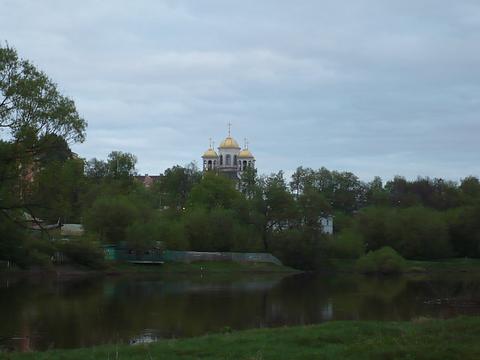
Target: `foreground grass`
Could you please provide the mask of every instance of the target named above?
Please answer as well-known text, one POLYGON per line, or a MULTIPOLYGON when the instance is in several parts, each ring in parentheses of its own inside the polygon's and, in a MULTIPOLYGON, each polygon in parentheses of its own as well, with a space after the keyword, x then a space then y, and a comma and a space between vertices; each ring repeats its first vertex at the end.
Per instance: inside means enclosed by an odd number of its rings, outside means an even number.
POLYGON ((312 326, 253 330, 216 335, 212 335, 191 339, 167 340, 152 344, 131 346, 125 345, 112 345, 72 350, 57 350, 39 353, 13 353, 0 355, 0 359, 36 359, 40 360, 55 359, 73 360, 78 359, 120 359, 124 360, 143 359, 230 359, 260 360, 273 359, 277 360, 308 359, 480 359, 480 317, 462 317, 449 320, 435 320, 421 319, 411 322, 396 322, 338 321, 312 326))

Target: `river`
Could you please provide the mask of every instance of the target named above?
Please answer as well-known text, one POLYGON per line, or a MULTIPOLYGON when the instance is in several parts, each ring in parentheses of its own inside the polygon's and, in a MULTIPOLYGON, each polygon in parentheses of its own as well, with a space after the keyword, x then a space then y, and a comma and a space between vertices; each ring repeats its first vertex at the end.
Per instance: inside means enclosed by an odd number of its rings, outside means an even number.
POLYGON ((169 338, 197 336, 209 333, 254 328, 321 323, 332 320, 409 320, 421 317, 434 317, 445 318, 460 315, 480 315, 480 278, 461 273, 432 275, 413 275, 397 277, 369 277, 360 275, 300 274, 287 276, 273 275, 202 276, 198 275, 161 276, 157 275, 67 277, 33 276, 0 276, 0 349, 25 351, 55 348, 73 348, 108 343, 137 343, 169 338))

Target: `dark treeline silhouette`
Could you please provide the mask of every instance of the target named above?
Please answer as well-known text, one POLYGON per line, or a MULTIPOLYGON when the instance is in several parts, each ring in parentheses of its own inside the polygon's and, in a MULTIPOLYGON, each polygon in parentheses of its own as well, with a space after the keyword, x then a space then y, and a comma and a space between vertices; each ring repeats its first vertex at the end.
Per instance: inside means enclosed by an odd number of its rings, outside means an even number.
MULTIPOLYGON (((47 222, 61 221, 82 223, 87 231, 83 241, 90 250, 95 247, 91 244, 125 244, 131 248, 142 251, 162 242, 166 248, 174 250, 271 252, 288 265, 303 269, 315 269, 329 258, 358 258, 370 251, 389 246, 408 259, 438 259, 450 257, 480 257, 480 226, 477 220, 480 213, 480 181, 474 177, 467 177, 458 183, 440 179, 420 178, 410 181, 398 176, 384 184, 378 176, 371 182, 363 182, 352 173, 299 167, 288 181, 282 172, 260 177, 253 168, 245 171, 238 183, 212 172, 201 173, 194 164, 169 168, 148 188, 136 178, 136 156, 114 150, 106 160, 92 159, 88 161, 71 157, 50 157, 37 168, 27 191, 23 195, 30 203, 39 205, 36 209, 36 216, 47 222), (334 217, 334 235, 324 234, 321 219, 329 216, 334 217)), ((3 246, 2 256, 22 264, 42 262, 54 249, 38 239, 32 240, 31 232, 12 226, 6 229, 4 221, 4 231, 12 233, 17 244, 28 243, 29 253, 12 251, 16 246, 3 246)))

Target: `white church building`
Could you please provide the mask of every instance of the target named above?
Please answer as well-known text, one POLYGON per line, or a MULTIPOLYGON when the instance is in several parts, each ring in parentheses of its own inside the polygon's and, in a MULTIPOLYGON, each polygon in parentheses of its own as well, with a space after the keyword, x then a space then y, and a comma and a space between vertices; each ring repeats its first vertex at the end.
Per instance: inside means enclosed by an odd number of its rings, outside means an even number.
POLYGON ((219 144, 218 153, 215 151, 211 141, 208 150, 205 151, 202 157, 203 169, 205 171, 216 171, 223 174, 232 179, 239 179, 243 171, 249 167, 255 168, 255 159, 248 147, 248 144, 246 140, 242 150, 238 143, 231 135, 229 126, 228 136, 219 144))

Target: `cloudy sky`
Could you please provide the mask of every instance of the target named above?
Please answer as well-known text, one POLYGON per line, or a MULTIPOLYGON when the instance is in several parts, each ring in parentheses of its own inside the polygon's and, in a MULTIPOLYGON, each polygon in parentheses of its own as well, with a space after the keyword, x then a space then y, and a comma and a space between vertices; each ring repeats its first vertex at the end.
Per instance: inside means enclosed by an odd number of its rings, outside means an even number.
POLYGON ((387 180, 398 173, 412 179, 418 175, 458 179, 471 174, 480 175, 480 1, 422 0, 399 1, 377 0, 328 1, 312 0, 285 1, 275 0, 108 1, 0 0, 0 39, 15 47, 22 57, 29 59, 57 82, 61 90, 75 100, 79 111, 89 124, 86 142, 72 147, 83 157, 105 158, 112 149, 131 152, 138 156, 138 171, 155 175, 171 166, 199 160, 211 137, 218 143, 227 135, 227 123, 232 122, 232 134, 241 144, 247 136, 261 174, 282 170, 290 174, 298 165, 351 171, 366 181, 378 175, 387 180))

